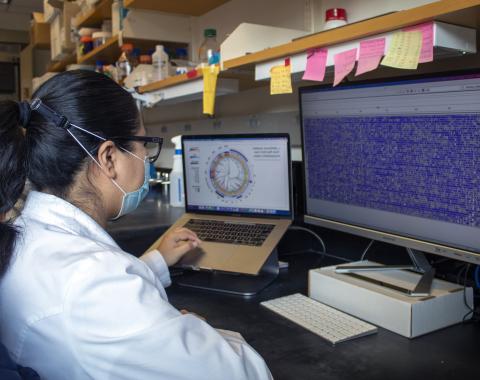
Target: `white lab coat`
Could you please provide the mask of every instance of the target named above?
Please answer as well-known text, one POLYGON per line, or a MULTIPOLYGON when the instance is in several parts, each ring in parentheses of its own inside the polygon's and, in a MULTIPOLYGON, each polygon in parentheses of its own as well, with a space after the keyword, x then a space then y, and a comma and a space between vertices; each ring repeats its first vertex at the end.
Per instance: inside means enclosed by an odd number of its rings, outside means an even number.
POLYGON ((163 258, 158 251, 151 252, 138 259, 122 251, 109 235, 92 219, 78 208, 55 196, 31 191, 21 216, 16 223, 22 230, 10 268, 0 283, 0 309, 1 339, 16 362, 34 368, 44 380, 109 379, 115 380, 236 379, 270 379, 271 375, 262 358, 242 339, 217 330, 193 315, 183 315, 168 303, 164 287, 170 284, 168 269, 163 258))

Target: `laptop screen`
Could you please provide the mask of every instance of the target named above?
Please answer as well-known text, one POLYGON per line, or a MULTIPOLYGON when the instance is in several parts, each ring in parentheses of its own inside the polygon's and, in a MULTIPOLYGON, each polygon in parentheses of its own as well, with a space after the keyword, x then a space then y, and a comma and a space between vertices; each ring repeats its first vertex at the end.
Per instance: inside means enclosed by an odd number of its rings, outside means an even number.
POLYGON ((274 216, 291 216, 290 175, 290 162, 289 139, 288 135, 264 135, 182 136, 185 182, 186 208, 188 212, 196 212, 274 216))

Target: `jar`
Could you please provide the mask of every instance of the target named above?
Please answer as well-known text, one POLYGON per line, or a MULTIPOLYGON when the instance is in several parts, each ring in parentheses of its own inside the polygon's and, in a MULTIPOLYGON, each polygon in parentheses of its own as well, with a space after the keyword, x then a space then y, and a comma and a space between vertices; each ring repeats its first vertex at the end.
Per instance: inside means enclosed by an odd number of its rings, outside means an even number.
POLYGON ((93 47, 96 48, 106 43, 106 41, 112 37, 112 34, 109 32, 96 32, 92 34, 93 42, 93 47))
POLYGON ((326 11, 324 30, 326 30, 346 25, 347 23, 346 11, 342 8, 331 8, 326 11))
POLYGON ((80 49, 81 55, 84 55, 88 53, 93 50, 93 41, 92 37, 88 36, 82 36, 80 40, 80 49))

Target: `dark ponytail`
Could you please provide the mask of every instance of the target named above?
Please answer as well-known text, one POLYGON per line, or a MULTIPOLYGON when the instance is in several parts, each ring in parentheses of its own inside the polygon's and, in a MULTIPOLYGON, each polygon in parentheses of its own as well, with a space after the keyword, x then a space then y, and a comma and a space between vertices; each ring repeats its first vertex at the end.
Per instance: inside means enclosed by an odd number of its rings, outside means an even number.
POLYGON ((18 229, 9 221, 3 219, 8 211, 12 209, 21 195, 25 185, 26 177, 26 151, 24 134, 22 129, 19 124, 19 108, 18 103, 11 101, 2 101, 0 104, 0 277, 4 274, 8 267, 13 251, 18 233, 18 229))
MULTIPOLYGON (((28 115, 22 110, 22 124, 27 124, 25 138, 22 130, 19 126, 21 104, 13 102, 0 102, 0 217, 13 207, 23 191, 27 176, 34 191, 46 192, 67 200, 77 175, 91 159, 66 130, 46 120, 37 112, 33 111, 28 115)), ((138 109, 131 95, 116 83, 104 75, 89 71, 75 70, 59 74, 44 83, 33 95, 57 113, 67 118, 71 123, 105 138, 116 136, 133 136, 138 132, 140 125, 138 109)), ((0 223, 0 276, 5 272, 13 252, 18 230, 9 221, 0 223)), ((102 141, 90 134, 74 130, 75 137, 94 155, 102 141)), ((117 145, 128 150, 132 149, 131 142, 118 142, 117 145)), ((96 194, 92 193, 87 199, 92 200, 96 194)), ((96 189, 86 189, 92 191, 96 189)))

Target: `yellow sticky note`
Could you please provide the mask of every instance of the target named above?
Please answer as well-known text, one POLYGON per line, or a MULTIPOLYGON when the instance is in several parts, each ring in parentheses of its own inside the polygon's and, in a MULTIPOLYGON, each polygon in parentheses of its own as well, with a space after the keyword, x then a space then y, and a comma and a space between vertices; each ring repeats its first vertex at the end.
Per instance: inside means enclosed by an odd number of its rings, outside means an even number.
POLYGON ((393 35, 386 54, 381 63, 382 65, 402 69, 416 69, 419 62, 422 43, 422 35, 421 31, 413 31, 409 32, 398 32, 393 35))
POLYGON ((217 79, 220 70, 219 66, 212 66, 214 65, 202 68, 203 76, 204 89, 203 94, 203 114, 213 115, 214 113, 215 100, 217 79))
POLYGON ((292 93, 291 73, 291 69, 290 65, 286 66, 282 65, 280 66, 275 66, 270 69, 271 78, 270 85, 270 94, 272 95, 281 94, 292 93))

